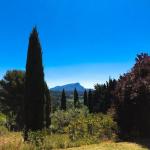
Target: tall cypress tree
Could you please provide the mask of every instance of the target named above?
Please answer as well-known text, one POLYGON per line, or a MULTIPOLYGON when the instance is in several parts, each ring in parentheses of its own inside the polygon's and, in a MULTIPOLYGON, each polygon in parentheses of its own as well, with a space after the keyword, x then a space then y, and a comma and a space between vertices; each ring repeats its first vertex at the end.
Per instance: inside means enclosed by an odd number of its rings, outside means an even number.
POLYGON ((42 130, 44 127, 44 102, 45 88, 44 75, 42 61, 42 51, 40 43, 38 36, 38 33, 36 28, 33 28, 32 32, 29 39, 29 43, 28 50, 26 67, 25 84, 25 90, 24 105, 25 133, 25 140, 27 140, 27 135, 29 130, 33 131, 42 130))
POLYGON ((65 90, 63 88, 61 99, 61 108, 62 110, 66 110, 66 97, 65 90))
POLYGON ((92 113, 93 111, 93 99, 92 92, 93 91, 89 90, 88 95, 88 104, 89 112, 92 113))
POLYGON ((88 106, 88 102, 87 91, 85 89, 84 94, 84 105, 87 106, 88 106))
POLYGON ((74 107, 77 108, 79 104, 79 100, 78 93, 75 87, 74 94, 74 107))
POLYGON ((50 92, 46 83, 45 81, 45 120, 46 128, 50 128, 49 127, 51 123, 51 119, 50 115, 51 111, 51 99, 50 92))

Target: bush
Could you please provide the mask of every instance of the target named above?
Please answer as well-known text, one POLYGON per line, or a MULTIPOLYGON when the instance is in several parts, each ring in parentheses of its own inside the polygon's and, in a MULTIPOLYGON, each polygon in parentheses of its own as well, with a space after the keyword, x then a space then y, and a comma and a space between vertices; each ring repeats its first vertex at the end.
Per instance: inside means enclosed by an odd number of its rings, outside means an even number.
POLYGON ((88 114, 88 109, 85 107, 81 109, 70 109, 67 111, 60 110, 56 111, 51 115, 52 121, 51 129, 53 133, 63 133, 63 134, 67 132, 67 129, 70 123, 75 119, 77 120, 80 116, 87 116, 88 114))
POLYGON ((4 114, 0 113, 0 126, 2 126, 6 125, 7 121, 6 116, 4 114))
POLYGON ((32 131, 31 133, 31 130, 28 134, 28 141, 33 144, 37 146, 41 146, 43 143, 45 136, 46 138, 47 132, 43 130, 44 131, 38 131, 34 132, 32 131))
POLYGON ((0 126, 0 136, 2 136, 8 134, 8 129, 4 126, 0 126))
POLYGON ((68 129, 69 137, 74 141, 79 140, 83 138, 83 139, 85 138, 92 141, 97 141, 107 139, 115 139, 116 137, 117 125, 110 116, 101 114, 89 114, 87 117, 81 116, 77 119, 73 120, 68 127, 68 129))
POLYGON ((68 136, 69 135, 64 134, 66 135, 62 134, 52 134, 54 135, 46 136, 43 142, 42 148, 45 150, 55 149, 60 148, 68 148, 71 142, 68 136))
POLYGON ((114 122, 112 117, 111 115, 97 114, 89 114, 89 113, 86 107, 85 107, 81 109, 76 109, 65 111, 59 110, 52 114, 52 122, 51 129, 53 133, 64 134, 68 134, 69 138, 73 141, 77 141, 82 139, 86 139, 92 141, 97 141, 105 139, 114 139, 116 138, 117 126, 116 122, 114 122))
POLYGON ((9 133, 7 128, 3 126, 0 126, 0 136, 1 136, 5 135, 9 133))
MULTIPOLYGON (((28 137, 28 142, 23 144, 29 144, 29 148, 40 150, 41 149, 48 150, 53 149, 64 148, 77 147, 83 145, 98 143, 102 140, 115 139, 116 137, 117 126, 113 119, 110 115, 98 114, 89 114, 89 113, 86 107, 85 107, 81 109, 76 109, 65 111, 59 110, 52 114, 52 124, 50 129, 46 130, 33 132, 29 132, 28 137)), ((27 145, 23 145, 23 147, 25 146, 27 145)))

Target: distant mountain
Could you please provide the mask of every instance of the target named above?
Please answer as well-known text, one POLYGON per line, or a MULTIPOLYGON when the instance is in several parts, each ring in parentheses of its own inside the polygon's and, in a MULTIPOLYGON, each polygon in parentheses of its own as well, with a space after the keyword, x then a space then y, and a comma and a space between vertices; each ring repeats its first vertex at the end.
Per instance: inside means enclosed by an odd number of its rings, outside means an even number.
POLYGON ((57 86, 53 88, 52 88, 49 90, 56 91, 63 91, 61 90, 65 89, 65 91, 74 91, 75 87, 77 90, 77 91, 82 92, 84 92, 85 88, 81 85, 79 84, 81 83, 70 83, 72 84, 68 84, 61 86, 57 86))

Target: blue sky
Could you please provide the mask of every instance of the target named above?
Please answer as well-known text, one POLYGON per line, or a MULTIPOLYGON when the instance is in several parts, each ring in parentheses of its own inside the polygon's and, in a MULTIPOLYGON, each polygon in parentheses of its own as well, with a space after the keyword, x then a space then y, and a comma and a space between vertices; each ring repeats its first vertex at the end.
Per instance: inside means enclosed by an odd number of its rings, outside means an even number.
POLYGON ((66 84, 66 83, 79 82, 86 87, 92 87, 96 83, 102 83, 108 80, 109 76, 116 78, 121 74, 128 71, 133 65, 136 54, 142 52, 150 52, 150 0, 12 0, 14 1, 6 0, 1 0, 0 5, 0 50, 1 54, 0 63, 0 76, 1 78, 7 69, 25 69, 26 57, 29 35, 34 25, 38 27, 41 42, 43 51, 43 61, 45 69, 45 77, 49 87, 66 84))

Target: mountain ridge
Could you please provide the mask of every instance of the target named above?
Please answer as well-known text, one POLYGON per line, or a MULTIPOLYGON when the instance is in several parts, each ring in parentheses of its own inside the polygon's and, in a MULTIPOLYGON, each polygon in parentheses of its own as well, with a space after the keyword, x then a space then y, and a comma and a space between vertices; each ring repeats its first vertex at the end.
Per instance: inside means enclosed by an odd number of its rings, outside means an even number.
POLYGON ((50 88, 50 90, 55 91, 62 91, 64 89, 66 91, 74 91, 75 87, 77 91, 84 92, 86 88, 81 85, 81 84, 77 82, 78 83, 72 83, 60 86, 55 86, 57 87, 50 88))

